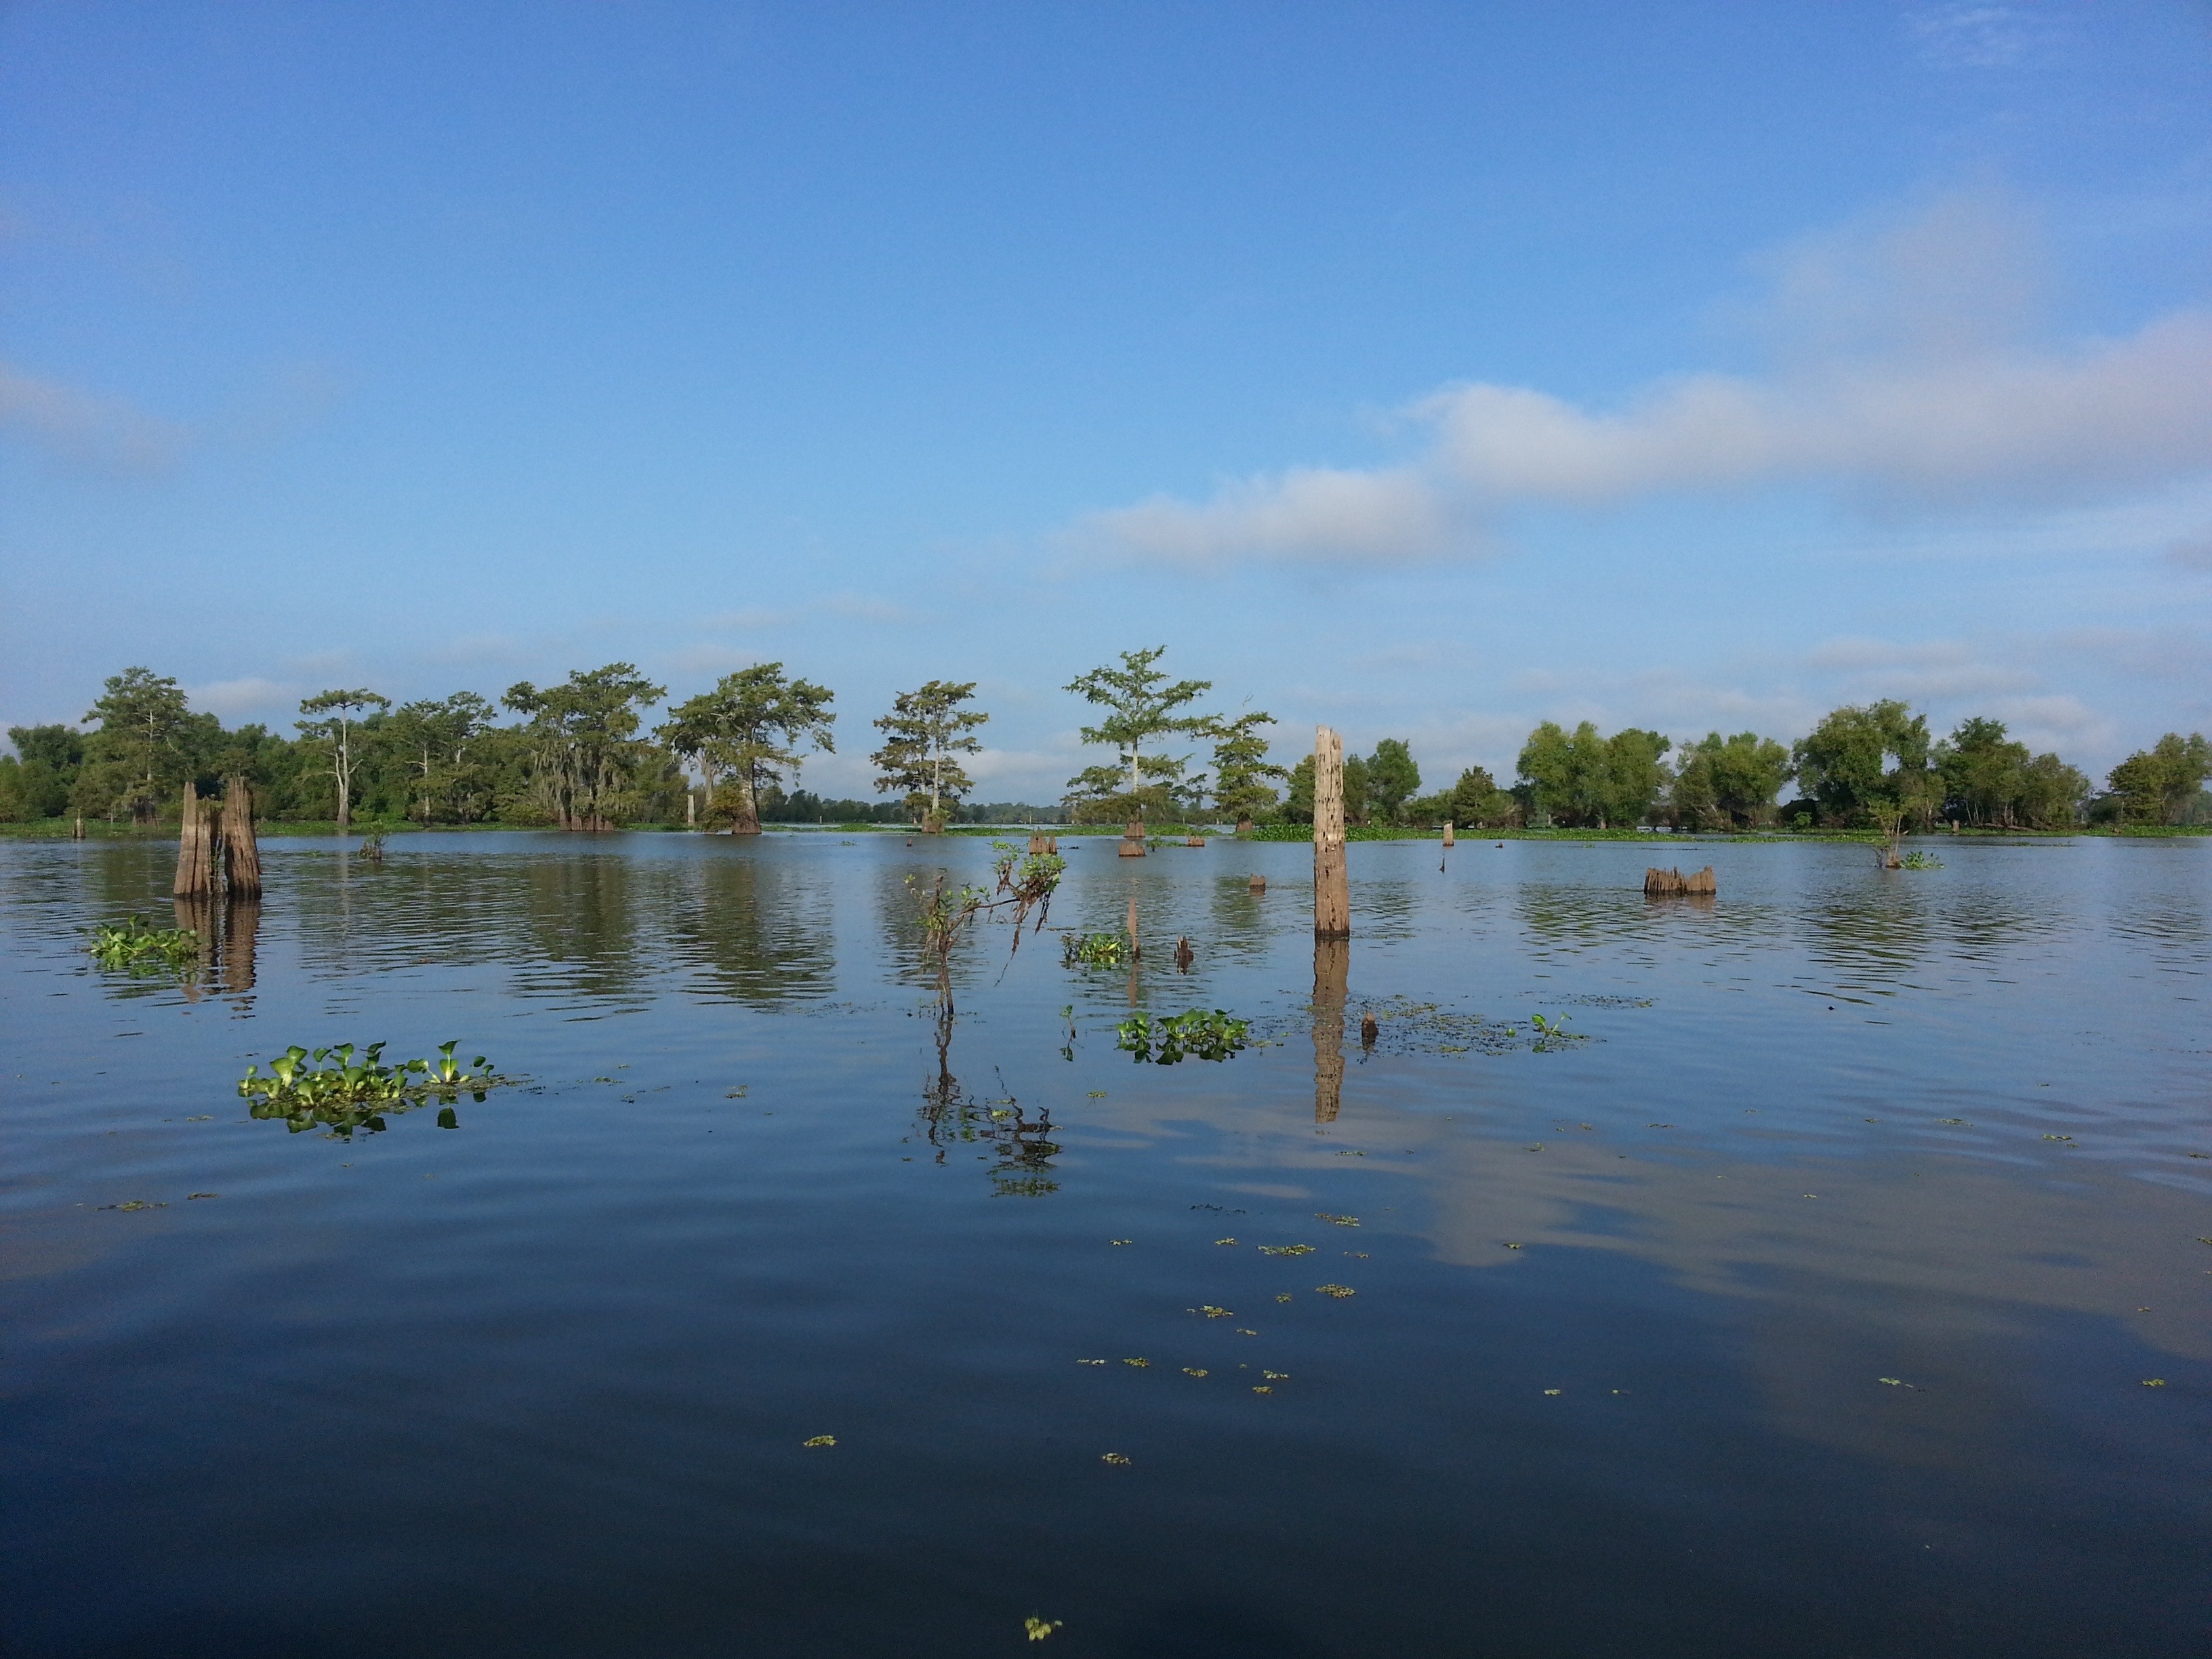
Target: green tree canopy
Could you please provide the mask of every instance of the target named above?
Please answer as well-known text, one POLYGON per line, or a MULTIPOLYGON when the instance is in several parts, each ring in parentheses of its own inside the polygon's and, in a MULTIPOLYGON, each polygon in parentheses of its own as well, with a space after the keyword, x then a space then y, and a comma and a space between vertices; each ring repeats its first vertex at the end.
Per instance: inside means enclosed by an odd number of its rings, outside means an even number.
POLYGON ((300 703, 300 714, 312 717, 297 722, 297 728, 322 757, 336 785, 336 819, 341 835, 349 824, 355 777, 361 758, 354 732, 370 714, 390 710, 390 699, 365 688, 327 690, 300 703))
POLYGON ((2212 775, 2212 747, 2202 733, 2191 733, 2187 738, 2169 732, 2149 750, 2133 753, 2112 770, 2107 785, 2120 804, 2122 815, 2129 822, 2144 823, 2176 823, 2184 822, 2208 775, 2212 775))
POLYGON ((1942 813, 1952 818, 1976 825, 2056 827, 2072 821, 2089 787, 2087 779, 2052 754, 2033 757, 2026 745, 2009 738, 2002 721, 1978 716, 1963 720, 1933 751, 1933 762, 1943 789, 1942 813))
POLYGON ((427 825, 435 817, 465 819, 479 814, 466 809, 477 804, 487 793, 474 752, 495 712, 485 698, 463 691, 441 700, 417 700, 400 706, 383 725, 380 735, 385 749, 407 780, 407 799, 427 825))
POLYGON ((1215 721, 1210 733, 1213 739, 1213 791, 1217 811, 1241 826, 1273 809, 1278 797, 1271 781, 1288 779, 1290 773, 1267 759, 1268 745, 1260 732, 1274 722, 1266 711, 1249 710, 1232 720, 1215 721))
POLYGON ((1492 827, 1512 823, 1519 805, 1510 793, 1500 788, 1486 769, 1476 765, 1462 770, 1448 798, 1449 809, 1447 815, 1458 825, 1492 827))
POLYGON ((508 689, 502 703, 526 718, 532 745, 532 781, 541 805, 553 821, 564 830, 593 830, 611 828, 632 810, 641 771, 650 759, 652 745, 638 738, 643 709, 666 695, 664 688, 650 684, 630 663, 618 662, 589 672, 572 672, 566 684, 541 690, 526 680, 508 689))
POLYGON ((1725 738, 1715 731, 1696 744, 1681 749, 1668 796, 1674 820, 1680 826, 1693 828, 1752 827, 1767 820, 1776 796, 1791 773, 1790 751, 1779 743, 1747 731, 1725 738))
POLYGON ((738 833, 757 833, 760 828, 760 802, 765 790, 781 787, 787 768, 795 771, 807 746, 834 753, 834 692, 799 678, 788 677, 781 661, 754 665, 722 678, 714 688, 672 708, 660 738, 673 751, 699 764, 708 781, 710 814, 738 833), (737 793, 726 804, 714 792, 717 775, 732 778, 737 793))
POLYGON ((21 818, 56 817, 64 813, 86 757, 85 734, 75 727, 60 724, 9 727, 7 733, 19 760, 11 786, 21 818))
POLYGON ((901 793, 920 805, 926 797, 927 823, 941 824, 945 801, 957 801, 970 791, 973 783, 955 757, 980 751, 981 742, 972 732, 990 720, 988 713, 959 708, 972 698, 976 684, 930 680, 915 691, 896 694, 892 712, 873 722, 885 735, 884 744, 871 758, 878 773, 874 787, 880 791, 901 793))
POLYGON ((1932 812, 1937 800, 1937 781, 1929 768, 1931 745, 1924 716, 1915 715, 1903 702, 1887 700, 1863 706, 1849 706, 1833 710, 1793 749, 1799 782, 1819 805, 1824 819, 1832 823, 1878 822, 1915 811, 1932 812))
POLYGON ((1420 775, 1406 741, 1387 738, 1379 740, 1364 764, 1365 798, 1370 814, 1383 823, 1395 823, 1404 803, 1419 791, 1420 775))
POLYGON ((156 676, 145 667, 131 667, 106 681, 104 693, 84 718, 100 724, 85 739, 85 762, 73 794, 80 810, 89 814, 112 817, 126 811, 136 821, 151 821, 165 798, 194 774, 196 726, 185 694, 173 678, 156 676))
POLYGON ((1570 734, 1554 722, 1545 721, 1532 732, 1518 758, 1519 787, 1533 822, 1546 818, 1569 826, 1601 828, 1637 823, 1647 814, 1668 777, 1662 759, 1671 743, 1662 733, 1626 727, 1608 738, 1601 736, 1594 724, 1584 720, 1570 734))
POLYGON ((1171 808, 1184 779, 1189 757, 1145 752, 1147 747, 1171 736, 1206 733, 1217 724, 1211 717, 1183 711, 1212 686, 1212 681, 1170 681, 1167 673, 1155 666, 1166 647, 1123 653, 1118 667, 1109 664, 1078 677, 1064 689, 1108 711, 1097 726, 1080 728, 1084 743, 1114 748, 1119 756, 1115 765, 1087 768, 1069 781, 1069 800, 1102 805, 1124 801, 1132 815, 1171 808))

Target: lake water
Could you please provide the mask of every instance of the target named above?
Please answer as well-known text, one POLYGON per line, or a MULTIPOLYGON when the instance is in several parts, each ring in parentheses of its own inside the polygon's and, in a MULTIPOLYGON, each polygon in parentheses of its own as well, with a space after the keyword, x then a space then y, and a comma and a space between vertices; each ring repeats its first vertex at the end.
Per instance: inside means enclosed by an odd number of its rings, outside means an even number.
POLYGON ((397 837, 380 867, 319 842, 264 842, 269 894, 195 984, 99 972, 76 930, 141 908, 167 921, 170 847, 0 842, 0 1650, 11 1656, 2166 1656, 2206 1651, 2212 1626, 2212 840, 1935 844, 1942 868, 1883 873, 1857 845, 1662 844, 1718 870, 1717 901, 1646 901, 1638 843, 1355 843, 1350 946, 1316 962, 1304 846, 1163 847, 1139 862, 1077 841, 1051 928, 1118 929, 1133 896, 1146 948, 1138 971, 1064 966, 1056 939, 984 926, 956 961, 957 1015, 941 1058, 907 877, 981 878, 986 845, 828 834, 730 838, 480 834, 397 837), (342 1139, 247 1116, 235 1079, 287 1045, 386 1040, 407 1057, 453 1037, 520 1082, 342 1139), (1258 1044, 1225 1061, 1140 1066, 1114 1045, 1132 1000, 1157 1014, 1218 1006, 1249 1018, 1258 1044))

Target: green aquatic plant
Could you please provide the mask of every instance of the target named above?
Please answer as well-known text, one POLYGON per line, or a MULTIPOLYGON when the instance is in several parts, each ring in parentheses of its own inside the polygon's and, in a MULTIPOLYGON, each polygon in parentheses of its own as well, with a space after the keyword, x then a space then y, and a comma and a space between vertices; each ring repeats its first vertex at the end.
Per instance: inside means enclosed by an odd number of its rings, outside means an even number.
POLYGON ((156 928, 135 914, 121 924, 98 924, 91 930, 92 939, 86 949, 101 967, 135 972, 155 972, 189 969, 199 961, 201 951, 200 935, 190 928, 156 928))
POLYGON ((464 1091, 482 1103, 489 1088, 504 1080, 480 1054, 465 1066, 454 1058, 458 1040, 440 1046, 435 1060, 418 1058, 387 1066, 381 1061, 384 1042, 357 1051, 352 1043, 308 1050, 295 1044, 271 1060, 267 1074, 255 1062, 238 1084, 238 1094, 249 1102, 250 1115, 258 1119, 283 1119, 293 1133, 320 1126, 345 1139, 356 1128, 382 1131, 384 1113, 396 1115, 440 1101, 439 1127, 458 1128, 453 1104, 464 1091))
POLYGON ((1904 855, 1898 867, 1907 869, 1936 869, 1943 867, 1941 860, 1924 852, 1915 851, 1904 855))
POLYGON ((1115 1025, 1118 1048, 1132 1053, 1136 1061, 1166 1065, 1176 1063, 1188 1057, 1221 1062, 1247 1046, 1248 1021, 1231 1017, 1226 1011, 1193 1009, 1176 1016, 1157 1018, 1141 1010, 1115 1025))
POLYGON ((1109 933, 1095 933, 1087 934, 1070 933, 1063 936, 1063 963, 1068 966, 1121 966, 1127 959, 1127 941, 1121 934, 1109 933))

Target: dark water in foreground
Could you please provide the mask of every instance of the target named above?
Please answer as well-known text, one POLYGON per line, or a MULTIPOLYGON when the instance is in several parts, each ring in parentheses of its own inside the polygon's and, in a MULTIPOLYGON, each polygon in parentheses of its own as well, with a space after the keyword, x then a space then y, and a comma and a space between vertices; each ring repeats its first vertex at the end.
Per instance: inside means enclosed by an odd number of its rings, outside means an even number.
POLYGON ((208 984, 186 990, 94 972, 74 930, 165 895, 168 848, 0 843, 0 1652, 44 1655, 1666 1656, 2172 1655, 2204 1650, 2212 1623, 2211 842, 1937 846, 1943 869, 1883 875, 1853 846, 1719 846, 1717 903, 1646 903, 1639 845, 1529 844, 1356 844, 1348 1038, 1316 1019, 1304 848, 1077 851, 1053 924, 1115 927, 1134 891, 1149 946, 1140 975, 1064 968, 1054 940, 986 930, 960 962, 959 1016, 941 1072, 902 878, 986 861, 976 842, 479 836, 404 838, 373 869, 320 844, 268 844, 269 899, 208 984), (231 1086, 250 1058, 348 1038, 423 1054, 450 1036, 528 1083, 343 1141, 247 1118, 231 1086), (1139 1067, 1112 1044, 1131 997, 1156 1011, 1226 1006, 1270 1042, 1224 1063, 1139 1067), (1588 1040, 1534 1047, 1536 1012, 1588 1040), (1032 1650, 1024 1619, 1064 1621, 1032 1650))

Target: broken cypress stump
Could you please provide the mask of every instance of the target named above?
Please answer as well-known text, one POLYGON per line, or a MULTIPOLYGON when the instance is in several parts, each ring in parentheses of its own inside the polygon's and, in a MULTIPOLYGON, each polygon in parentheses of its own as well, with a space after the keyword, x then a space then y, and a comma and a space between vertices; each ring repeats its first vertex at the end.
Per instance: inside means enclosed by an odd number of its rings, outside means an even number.
POLYGON ((1712 896, 1717 895, 1717 880, 1712 867, 1709 866, 1686 877, 1677 868, 1671 869, 1647 868, 1644 888, 1646 896, 1662 897, 1681 896, 1712 896))
POLYGON ((1204 848, 1206 844, 1205 837, 1199 835, 1190 835, 1186 837, 1185 846, 1191 848, 1204 848))
POLYGON ((214 830, 213 813, 203 811, 194 783, 187 781, 183 791, 179 848, 172 893, 179 898, 197 898, 211 896, 215 890, 214 830))
POLYGON ((1316 939, 1349 939, 1350 932, 1343 784, 1343 748, 1340 734, 1330 727, 1316 728, 1314 782, 1315 930, 1316 939))
POLYGON ((1249 891, 1255 894, 1264 894, 1267 886, 1267 878, 1262 874, 1255 872, 1250 876, 1248 883, 1249 891))
POLYGON ((1443 847, 1449 848, 1455 846, 1455 826, 1453 821, 1446 820, 1443 825, 1442 839, 1443 847))
POLYGON ((1186 936, 1178 936, 1174 961, 1179 973, 1188 973, 1194 962, 1194 954, 1186 936))
POLYGON ((1145 827, 1141 820, 1132 820, 1126 824, 1123 836, 1120 844, 1120 855, 1126 857, 1146 857, 1145 827))
POLYGON ((1030 854, 1057 854, 1059 851, 1056 836, 1034 832, 1029 839, 1028 850, 1030 854))
POLYGON ((263 890, 250 787, 242 776, 227 778, 221 811, 222 859, 228 892, 233 900, 258 900, 263 890))

